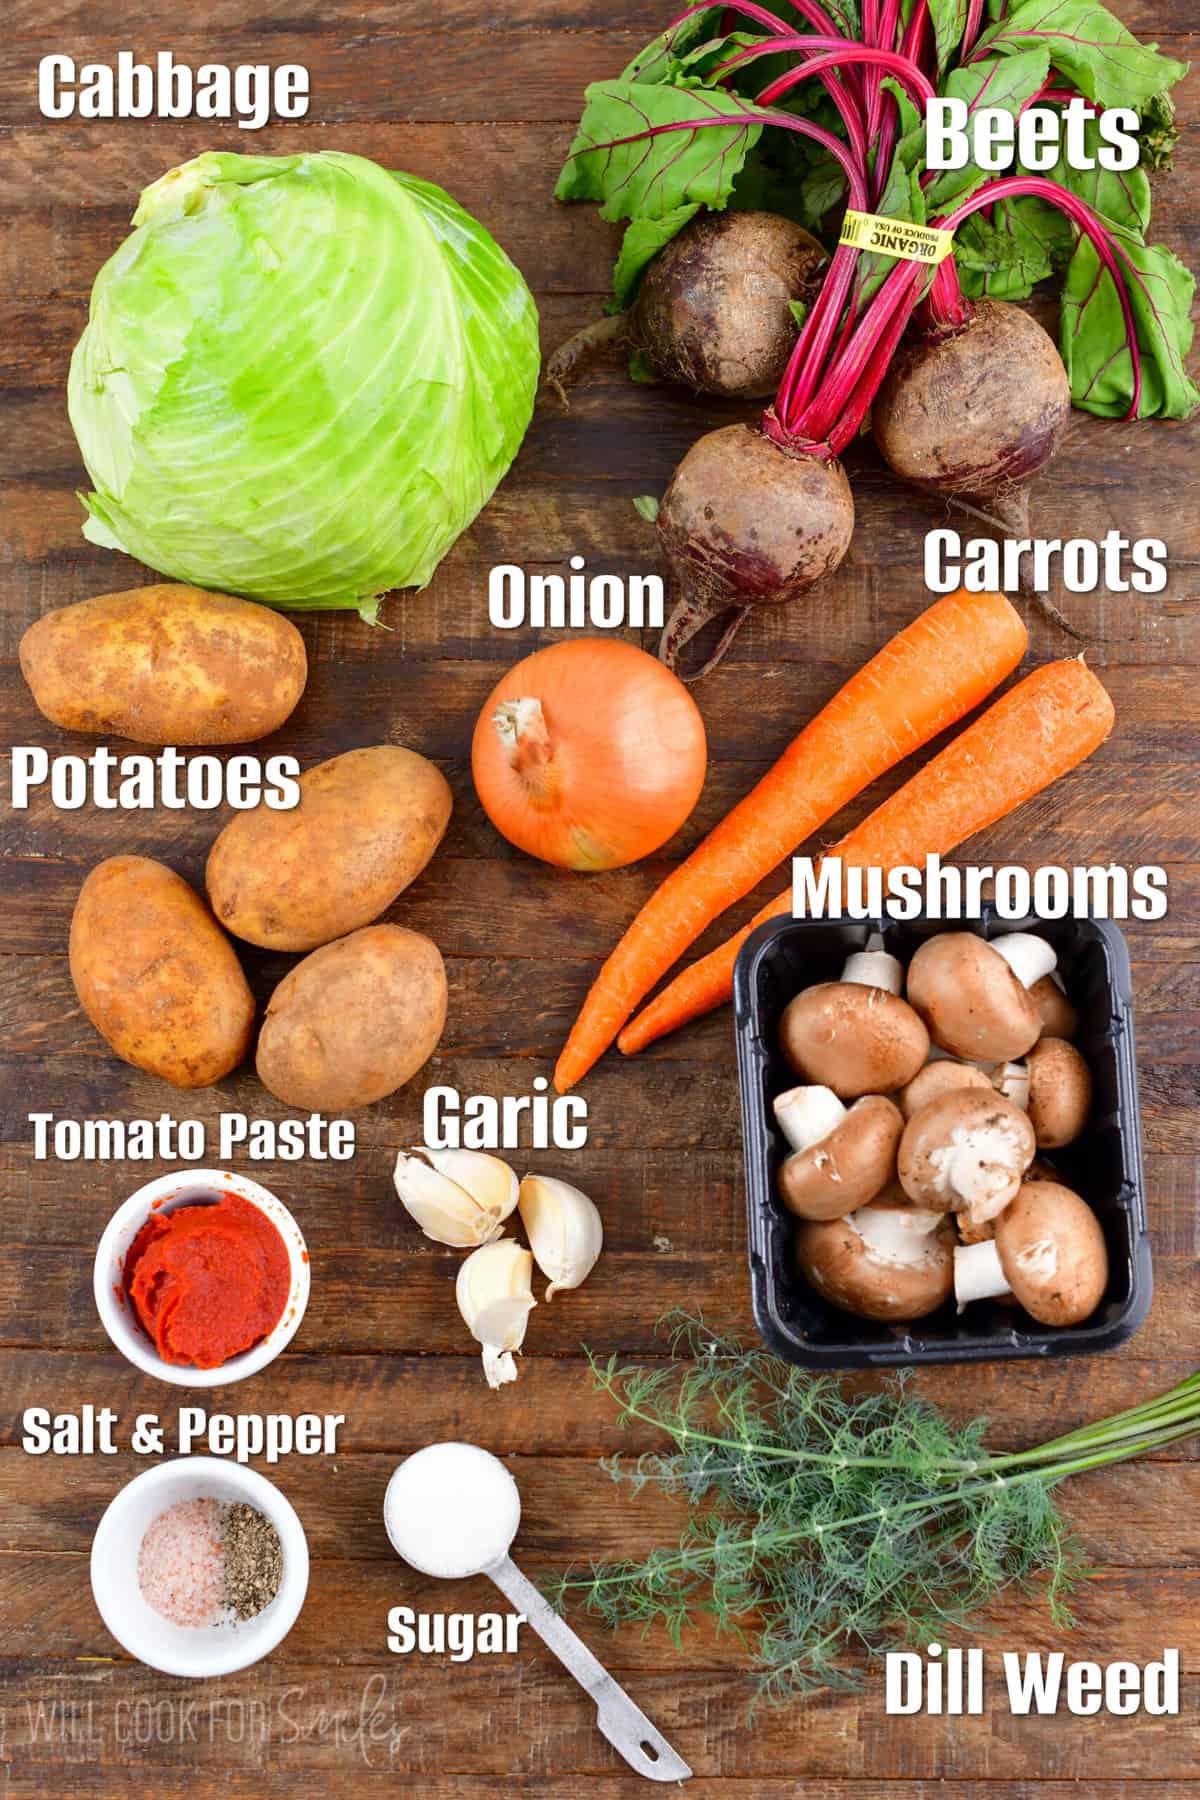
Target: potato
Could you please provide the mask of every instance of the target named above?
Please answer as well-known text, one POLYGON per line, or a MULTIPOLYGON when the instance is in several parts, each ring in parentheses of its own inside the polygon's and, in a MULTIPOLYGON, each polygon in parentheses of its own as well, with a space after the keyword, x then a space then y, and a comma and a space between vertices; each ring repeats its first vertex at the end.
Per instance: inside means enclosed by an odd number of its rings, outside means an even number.
POLYGON ((444 1026, 448 998, 442 957, 431 939, 396 925, 371 925, 312 952, 279 983, 270 1001, 259 1037, 256 1068, 264 1085, 280 1102, 301 1110, 341 1113, 376 1102, 408 1081, 435 1051, 444 1026))
POLYGON ((179 584, 159 584, 86 600, 45 614, 25 631, 19 649, 21 669, 42 714, 65 729, 159 745, 220 745, 252 742, 278 729, 293 711, 306 685, 307 665, 304 642, 296 627, 279 613, 248 601, 179 584))
POLYGON ((235 1067, 248 1055, 254 1019, 254 1001, 233 948, 198 895, 177 873, 157 862, 140 856, 118 856, 102 862, 87 876, 76 903, 70 928, 69 963, 77 995, 90 1021, 122 1059, 183 1089, 210 1086, 235 1067))
POLYGON ((452 807, 451 789, 440 771, 422 756, 398 747, 386 745, 353 750, 312 768, 300 778, 301 800, 293 811, 275 811, 264 805, 236 816, 217 837, 209 856, 205 880, 215 915, 229 931, 254 944, 278 950, 310 950, 374 921, 425 867, 446 830, 452 807))

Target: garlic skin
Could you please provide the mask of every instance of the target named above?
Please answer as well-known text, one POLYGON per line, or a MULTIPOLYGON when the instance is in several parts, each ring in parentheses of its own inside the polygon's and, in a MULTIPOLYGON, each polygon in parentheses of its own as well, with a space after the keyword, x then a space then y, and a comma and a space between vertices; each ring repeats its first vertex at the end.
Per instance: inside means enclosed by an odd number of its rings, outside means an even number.
POLYGON ((495 1389, 518 1378, 513 1353, 522 1347, 529 1313, 535 1305, 531 1284, 533 1264, 532 1254, 512 1238, 502 1238, 479 1246, 461 1264, 456 1281, 456 1302, 471 1335, 481 1344, 484 1372, 490 1388, 495 1389))
POLYGON ((519 1187, 515 1173, 500 1158, 479 1152, 459 1150, 437 1151, 418 1146, 409 1153, 398 1154, 392 1179, 400 1200, 428 1239, 455 1248, 471 1248, 489 1243, 501 1235, 503 1224, 517 1206, 519 1187))
POLYGON ((604 1242, 601 1216, 593 1201, 577 1187, 561 1179, 530 1174, 520 1182, 518 1206, 535 1261, 549 1281, 545 1296, 547 1303, 556 1291, 578 1288, 594 1268, 604 1242))

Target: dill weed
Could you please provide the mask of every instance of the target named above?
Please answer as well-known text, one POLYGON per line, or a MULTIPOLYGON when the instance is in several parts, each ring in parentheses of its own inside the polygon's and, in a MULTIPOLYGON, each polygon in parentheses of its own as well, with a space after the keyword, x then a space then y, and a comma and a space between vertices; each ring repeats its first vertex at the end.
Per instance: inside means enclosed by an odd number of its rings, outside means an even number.
POLYGON ((1002 1590, 1015 1586, 1041 1592, 1057 1625, 1070 1625, 1070 1593, 1090 1572, 1052 1491, 1066 1476, 1134 1457, 1200 1431, 1200 1372, 1153 1401, 1026 1451, 995 1455, 986 1448, 986 1420, 959 1425, 909 1391, 902 1377, 864 1395, 707 1332, 698 1319, 670 1319, 675 1360, 652 1370, 591 1361, 596 1384, 616 1401, 623 1421, 657 1426, 674 1449, 605 1465, 614 1478, 640 1488, 650 1483, 689 1501, 693 1513, 680 1541, 642 1558, 567 1571, 552 1590, 558 1605, 574 1600, 609 1624, 665 1625, 675 1641, 702 1615, 740 1636, 755 1652, 760 1695, 780 1701, 822 1685, 854 1689, 862 1680, 852 1656, 927 1640, 964 1625, 1002 1590))

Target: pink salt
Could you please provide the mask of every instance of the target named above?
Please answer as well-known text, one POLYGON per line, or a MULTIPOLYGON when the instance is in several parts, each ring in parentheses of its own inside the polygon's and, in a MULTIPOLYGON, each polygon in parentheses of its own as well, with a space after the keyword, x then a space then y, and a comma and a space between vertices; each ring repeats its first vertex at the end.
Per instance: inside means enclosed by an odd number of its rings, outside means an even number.
POLYGON ((215 1499, 201 1498, 174 1504, 156 1517, 146 1531, 139 1547, 137 1570, 139 1587, 147 1603, 169 1622, 186 1627, 204 1627, 219 1623, 225 1607, 225 1579, 222 1555, 221 1506, 215 1499))

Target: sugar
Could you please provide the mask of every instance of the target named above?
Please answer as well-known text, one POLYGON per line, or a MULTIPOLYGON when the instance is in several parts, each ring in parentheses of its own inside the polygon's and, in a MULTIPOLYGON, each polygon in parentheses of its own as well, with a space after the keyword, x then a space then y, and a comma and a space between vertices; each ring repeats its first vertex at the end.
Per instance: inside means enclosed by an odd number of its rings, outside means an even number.
POLYGON ((411 1565, 425 1573, 444 1578, 461 1577, 488 1568, 507 1553, 520 1521, 520 1497, 515 1481, 499 1459, 474 1446, 454 1442, 432 1445, 406 1459, 392 1476, 385 1502, 385 1524, 394 1547, 411 1565))

